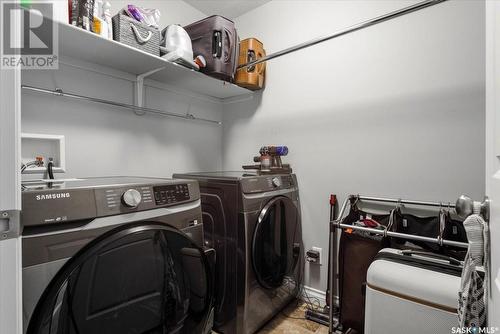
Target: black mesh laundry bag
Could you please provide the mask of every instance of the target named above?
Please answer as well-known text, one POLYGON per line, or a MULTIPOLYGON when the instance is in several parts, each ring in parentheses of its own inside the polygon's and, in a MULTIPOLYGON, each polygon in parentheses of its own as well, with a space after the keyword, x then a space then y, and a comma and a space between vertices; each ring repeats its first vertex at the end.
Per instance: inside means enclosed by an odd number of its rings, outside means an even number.
MULTIPOLYGON (((403 213, 405 214, 398 215, 394 222, 394 231, 400 233, 419 236, 435 238, 440 235, 440 216, 424 217, 420 217, 410 214, 403 213)), ((422 241, 411 240, 407 239, 395 238, 392 243, 398 248, 415 248, 414 245, 429 251, 438 253, 441 251, 439 245, 422 241)))
MULTIPOLYGON (((440 236, 446 240, 462 242, 467 243, 467 238, 465 230, 461 221, 452 219, 450 212, 444 212, 442 219, 440 215, 425 217, 420 217, 411 214, 401 213, 395 216, 392 230, 396 232, 432 238, 436 238, 440 236)), ((467 250, 451 246, 446 246, 428 242, 397 238, 393 238, 391 242, 393 247, 402 249, 417 248, 421 248, 428 251, 453 257, 463 261, 467 250)))
MULTIPOLYGON (((339 248, 339 287, 340 309, 340 321, 345 329, 351 328, 355 330, 359 333, 363 333, 364 327, 364 316, 366 275, 369 266, 381 248, 390 247, 390 238, 363 232, 353 231, 341 232, 339 248)), ((350 209, 349 215, 343 219, 342 223, 347 224, 353 224, 368 217, 385 227, 389 225, 391 214, 370 214, 365 211, 361 210, 353 203, 350 209)))
MULTIPOLYGON (((456 220, 452 218, 449 212, 445 216, 445 225, 443 233, 443 239, 447 240, 460 242, 464 243, 468 243, 467 234, 462 221, 456 220)), ((442 250, 443 254, 460 260, 464 260, 468 249, 451 246, 443 245, 442 250)))

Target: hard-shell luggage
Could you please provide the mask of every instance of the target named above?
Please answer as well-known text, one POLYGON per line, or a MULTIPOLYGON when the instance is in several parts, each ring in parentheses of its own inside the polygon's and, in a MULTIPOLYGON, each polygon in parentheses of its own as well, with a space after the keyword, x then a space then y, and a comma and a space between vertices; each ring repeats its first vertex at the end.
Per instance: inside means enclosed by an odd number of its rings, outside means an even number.
MULTIPOLYGON (((258 90, 263 88, 265 84, 265 77, 266 63, 264 62, 256 65, 238 69, 235 78, 235 83, 240 86, 252 90, 258 90)), ((248 38, 240 42, 238 65, 242 65, 261 58, 266 55, 262 42, 255 38, 248 38)))
POLYGON ((457 317, 458 294, 462 268, 459 261, 446 256, 411 250, 399 250, 386 248, 380 251, 368 269, 367 278, 365 310, 365 334, 386 334, 419 333, 447 334, 451 333, 453 328, 458 326, 457 317))
POLYGON ((234 81, 234 74, 236 70, 239 44, 238 36, 233 21, 218 15, 213 15, 184 27, 191 38, 194 56, 202 55, 206 61, 206 67, 199 69, 204 73, 216 78, 231 82, 234 81))

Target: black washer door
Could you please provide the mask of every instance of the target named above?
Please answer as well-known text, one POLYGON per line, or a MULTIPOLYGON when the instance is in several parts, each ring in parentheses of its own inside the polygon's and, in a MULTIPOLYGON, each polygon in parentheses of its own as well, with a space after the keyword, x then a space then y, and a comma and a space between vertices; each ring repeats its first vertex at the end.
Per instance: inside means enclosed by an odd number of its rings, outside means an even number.
POLYGON ((282 285, 285 277, 293 272, 297 263, 300 252, 300 233, 298 227, 298 210, 292 200, 286 197, 280 196, 274 198, 264 206, 260 214, 254 232, 252 246, 252 261, 253 267, 257 280, 262 287, 269 289, 277 288, 282 285))
POLYGON ((28 327, 28 334, 89 334, 104 333, 108 334, 143 333, 203 333, 209 316, 212 300, 210 270, 206 255, 185 234, 164 224, 154 223, 143 223, 121 226, 97 238, 83 248, 65 264, 48 286, 37 305, 28 327))

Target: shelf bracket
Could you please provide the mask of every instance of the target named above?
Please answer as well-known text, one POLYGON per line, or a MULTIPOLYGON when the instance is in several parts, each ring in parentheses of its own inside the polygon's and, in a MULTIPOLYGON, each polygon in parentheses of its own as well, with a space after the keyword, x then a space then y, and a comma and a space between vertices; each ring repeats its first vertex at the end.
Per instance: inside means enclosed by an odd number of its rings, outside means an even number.
MULTIPOLYGON (((157 72, 165 69, 165 67, 161 67, 136 76, 135 85, 135 105, 140 108, 144 107, 144 79, 149 76, 157 72)), ((143 115, 145 113, 136 111, 134 112, 139 115, 143 115)))

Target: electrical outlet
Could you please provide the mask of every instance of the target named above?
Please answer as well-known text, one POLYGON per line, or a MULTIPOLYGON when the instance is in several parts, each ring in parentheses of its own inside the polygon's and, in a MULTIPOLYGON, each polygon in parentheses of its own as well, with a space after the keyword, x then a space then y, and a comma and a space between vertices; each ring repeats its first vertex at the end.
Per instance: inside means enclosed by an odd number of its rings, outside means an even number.
POLYGON ((322 248, 316 247, 312 247, 313 252, 314 251, 317 251, 319 253, 319 257, 317 262, 314 264, 322 265, 322 248))

